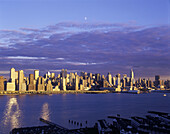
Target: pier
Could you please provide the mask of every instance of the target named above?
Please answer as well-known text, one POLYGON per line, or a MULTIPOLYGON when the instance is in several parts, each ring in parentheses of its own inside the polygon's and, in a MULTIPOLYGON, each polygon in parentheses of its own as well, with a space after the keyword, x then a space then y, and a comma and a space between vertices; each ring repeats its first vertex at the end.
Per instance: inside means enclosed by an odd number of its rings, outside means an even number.
POLYGON ((70 130, 68 129, 63 127, 55 123, 49 121, 42 118, 40 118, 40 121, 47 124, 51 126, 54 126, 60 129, 66 130, 70 130))
POLYGON ((78 132, 75 131, 77 130, 70 130, 64 127, 50 121, 46 120, 42 118, 40 118, 40 122, 41 120, 42 122, 48 124, 45 126, 37 126, 33 127, 17 128, 13 129, 10 133, 11 134, 33 134, 31 133, 38 134, 82 134, 78 132))
MULTIPOLYGON (((11 131, 10 134, 33 134, 31 133, 38 134, 102 134, 113 134, 111 133, 117 134, 134 133, 132 134, 143 133, 147 134, 152 133, 157 133, 166 134, 170 133, 170 118, 169 113, 153 111, 148 111, 147 115, 143 117, 134 116, 127 118, 122 118, 121 115, 117 114, 116 116, 108 116, 108 118, 112 120, 111 124, 106 121, 105 119, 99 120, 95 123, 94 127, 88 127, 71 130, 50 121, 40 118, 40 121, 47 124, 46 126, 29 127, 21 128, 16 128, 11 131)), ((69 120, 70 123, 77 125, 77 122, 73 121, 74 120, 69 120)))
POLYGON ((119 116, 108 116, 108 118, 113 119, 113 123, 112 127, 114 130, 118 130, 121 134, 121 132, 124 133, 130 132, 133 133, 158 133, 165 134, 170 133, 170 118, 169 113, 153 111, 148 111, 148 115, 144 116, 146 117, 141 117, 135 116, 128 118, 123 118, 119 116))

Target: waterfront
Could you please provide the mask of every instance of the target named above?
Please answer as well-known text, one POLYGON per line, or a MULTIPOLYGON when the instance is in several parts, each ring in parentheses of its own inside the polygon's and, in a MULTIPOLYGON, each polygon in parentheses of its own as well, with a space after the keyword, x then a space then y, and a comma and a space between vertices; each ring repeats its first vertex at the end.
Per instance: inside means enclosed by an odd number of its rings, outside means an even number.
POLYGON ((170 96, 169 92, 166 97, 161 93, 139 94, 129 94, 111 93, 106 94, 59 94, 50 96, 48 95, 22 95, 0 96, 0 122, 1 120, 0 130, 2 134, 8 133, 12 128, 19 127, 36 126, 41 125, 45 125, 39 121, 40 116, 41 117, 47 120, 51 120, 52 122, 57 123, 67 128, 76 128, 76 125, 69 124, 68 120, 72 120, 76 121, 81 122, 85 125, 85 121, 88 120, 88 126, 92 126, 98 119, 102 119, 107 118, 108 115, 114 115, 119 114, 123 117, 137 116, 141 116, 145 114, 148 110, 152 110, 166 112, 170 112, 170 107, 169 109, 170 101, 170 96))

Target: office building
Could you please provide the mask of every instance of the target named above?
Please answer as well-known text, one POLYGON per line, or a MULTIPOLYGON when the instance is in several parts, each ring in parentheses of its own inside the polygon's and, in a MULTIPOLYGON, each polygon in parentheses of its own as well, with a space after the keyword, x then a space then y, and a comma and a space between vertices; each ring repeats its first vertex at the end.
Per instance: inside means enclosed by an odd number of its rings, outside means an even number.
POLYGON ((39 70, 34 70, 34 79, 37 80, 39 76, 39 70))
POLYGON ((13 68, 11 68, 10 73, 10 80, 11 81, 7 82, 6 88, 6 91, 15 91, 16 87, 15 80, 16 76, 15 75, 15 69, 13 68))
POLYGON ((45 91, 44 78, 41 76, 38 77, 37 87, 37 91, 45 91))
POLYGON ((112 74, 111 76, 110 71, 107 75, 107 80, 109 83, 111 87, 112 85, 112 74))
POLYGON ((0 76, 0 91, 4 91, 4 77, 2 76, 0 76))
POLYGON ((116 75, 116 85, 119 86, 122 84, 120 82, 121 78, 121 77, 119 73, 116 75))
POLYGON ((48 80, 46 86, 46 91, 50 92, 53 91, 53 87, 51 83, 51 80, 48 80))
POLYGON ((65 77, 61 77, 60 80, 61 84, 60 85, 60 89, 66 91, 66 80, 65 82, 66 78, 65 77))
POLYGON ((158 87, 160 84, 160 76, 159 75, 155 75, 155 80, 154 84, 155 82, 155 87, 158 87))
POLYGON ((130 82, 132 82, 132 85, 135 84, 135 81, 133 69, 131 69, 130 72, 130 82))
POLYGON ((13 68, 11 68, 10 75, 10 82, 15 83, 16 75, 15 77, 16 72, 15 74, 15 69, 13 68))
POLYGON ((9 82, 7 82, 6 92, 7 91, 15 91, 16 86, 15 83, 9 82))
POLYGON ((51 73, 51 79, 54 79, 55 77, 55 73, 51 73))
POLYGON ((28 91, 35 91, 36 87, 34 81, 34 74, 29 74, 29 78, 28 91))
POLYGON ((116 77, 111 78, 113 79, 112 82, 113 82, 113 86, 117 85, 116 84, 116 77))
POLYGON ((24 74, 23 70, 20 70, 19 73, 19 77, 18 82, 19 80, 18 85, 19 88, 17 89, 20 91, 26 91, 26 84, 24 80, 24 74))
POLYGON ((75 76, 75 90, 79 90, 79 78, 77 74, 75 76))

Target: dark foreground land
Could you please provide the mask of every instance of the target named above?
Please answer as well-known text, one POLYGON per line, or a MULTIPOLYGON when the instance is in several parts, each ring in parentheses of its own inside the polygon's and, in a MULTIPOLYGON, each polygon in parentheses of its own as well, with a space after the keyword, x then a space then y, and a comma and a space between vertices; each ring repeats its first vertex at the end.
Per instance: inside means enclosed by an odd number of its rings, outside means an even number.
POLYGON ((98 134, 98 132, 97 128, 83 128, 76 130, 64 130, 59 128, 55 126, 36 126, 38 127, 33 127, 19 128, 13 129, 11 132, 11 134, 98 134))
POLYGON ((40 120, 41 121, 49 125, 44 126, 30 127, 20 128, 16 128, 11 131, 10 134, 58 134, 128 134, 144 134, 157 133, 166 134, 170 133, 170 117, 169 113, 166 113, 154 111, 148 111, 148 115, 147 115, 144 117, 132 116, 134 117, 128 118, 122 118, 118 113, 117 116, 108 116, 108 118, 112 119, 112 123, 110 124, 105 121, 107 120, 98 120, 94 126, 94 127, 83 128, 70 130, 59 125, 43 119, 41 117, 40 120))
POLYGON ((41 117, 40 120, 41 121, 49 125, 41 126, 30 127, 20 128, 16 128, 11 131, 10 134, 98 134, 98 131, 97 127, 85 128, 76 129, 70 130, 59 125, 43 119, 41 117))

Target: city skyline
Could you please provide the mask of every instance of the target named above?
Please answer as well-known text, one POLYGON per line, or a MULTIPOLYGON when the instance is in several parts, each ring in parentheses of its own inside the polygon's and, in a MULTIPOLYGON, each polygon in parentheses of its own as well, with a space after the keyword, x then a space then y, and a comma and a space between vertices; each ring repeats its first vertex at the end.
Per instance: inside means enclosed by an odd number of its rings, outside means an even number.
POLYGON ((52 73, 48 72, 42 76, 40 74, 40 70, 36 70, 32 71, 35 72, 28 75, 30 76, 25 76, 24 71, 22 70, 15 70, 15 68, 11 68, 10 71, 10 76, 9 80, 6 79, 2 76, 0 76, 0 91, 4 92, 14 92, 16 91, 25 93, 28 92, 52 92, 52 93, 62 91, 74 91, 96 91, 105 90, 118 92, 131 91, 139 92, 141 90, 149 90, 147 91, 156 90, 165 90, 170 88, 170 80, 163 81, 160 77, 160 75, 155 75, 155 80, 153 81, 150 79, 143 78, 135 79, 135 74, 133 70, 134 69, 130 69, 129 75, 123 73, 123 77, 120 73, 115 74, 117 75, 113 75, 109 72, 108 71, 107 75, 102 75, 99 73, 94 74, 90 72, 70 72, 69 74, 67 69, 62 69, 59 74, 52 73))
POLYGON ((163 1, 161 0, 138 0, 140 1, 130 0, 125 2, 116 0, 112 1, 88 1, 79 2, 75 0, 71 0, 70 2, 62 1, 55 1, 37 0, 35 1, 29 0, 22 1, 18 0, 12 1, 10 0, 6 1, 0 0, 0 11, 0 75, 8 76, 10 67, 22 69, 28 74, 32 69, 40 69, 42 73, 52 70, 56 72, 62 68, 66 68, 71 71, 75 70, 78 72, 84 71, 88 72, 105 74, 109 72, 112 74, 122 73, 121 74, 127 73, 130 68, 134 69, 136 73, 136 77, 144 77, 151 78, 158 74, 165 80, 170 79, 170 45, 169 10, 170 4, 168 0, 163 1))
MULTIPOLYGON (((27 77, 29 77, 30 74, 36 70, 40 71, 39 72, 39 76, 43 76, 48 73, 53 73, 57 75, 58 73, 59 75, 62 69, 52 70, 43 70, 43 71, 37 68, 38 69, 20 69, 18 70, 22 70, 24 71, 24 75, 27 77)), ((118 72, 116 73, 112 73, 108 71, 107 73, 93 72, 89 72, 82 70, 69 70, 68 68, 67 72, 70 73, 74 73, 81 74, 81 72, 85 72, 95 74, 97 74, 100 73, 98 74, 103 75, 107 77, 108 72, 109 73, 113 76, 115 76, 119 73, 121 76, 122 77, 124 76, 122 75, 128 74, 127 77, 131 77, 129 76, 131 75, 126 72, 122 73, 118 72)), ((144 76, 142 77, 136 76, 136 72, 135 71, 135 75, 134 75, 136 79, 142 78, 143 79, 149 79, 153 81, 154 79, 155 81, 155 76, 157 75, 161 76, 161 79, 164 80, 170 80, 170 77, 166 77, 159 75, 161 74, 156 74, 150 77, 146 77, 144 76)), ((8 80, 10 79, 10 71, 0 71, 0 76, 2 76, 8 80)), ((130 70, 136 71, 135 70, 131 68, 130 70)), ((13 66, 12 68, 14 68, 13 66)))

